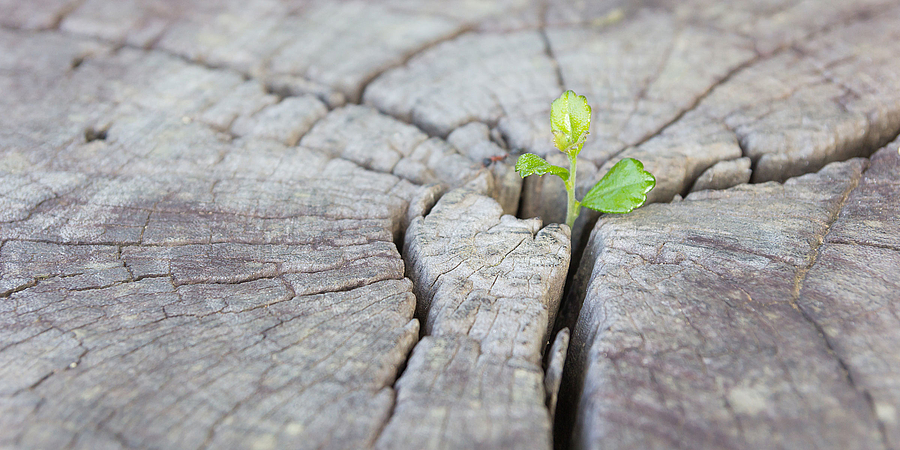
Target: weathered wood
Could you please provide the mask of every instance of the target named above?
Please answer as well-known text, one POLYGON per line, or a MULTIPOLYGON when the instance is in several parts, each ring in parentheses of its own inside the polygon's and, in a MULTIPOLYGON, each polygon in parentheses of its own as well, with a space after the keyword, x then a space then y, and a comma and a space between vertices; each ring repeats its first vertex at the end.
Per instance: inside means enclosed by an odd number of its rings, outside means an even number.
MULTIPOLYGON (((756 61, 718 86, 694 108, 657 136, 636 148, 625 151, 620 156, 639 158, 661 181, 650 198, 664 201, 684 192, 701 172, 718 161, 746 156, 754 161, 753 181, 782 180, 817 170, 830 162, 871 154, 900 132, 900 82, 895 75, 900 66, 896 57, 900 50, 897 27, 900 22, 900 7, 885 7, 885 11, 835 26, 809 39, 756 61)), ((605 171, 615 161, 608 161, 601 171, 605 171)))
POLYGON ((167 187, 124 179, 100 180, 33 210, 27 220, 2 226, 3 337, 2 402, 8 406, 31 401, 20 425, 2 427, 3 442, 30 447, 60 447, 69 443, 85 449, 98 445, 198 447, 204 445, 316 448, 320 446, 361 447, 373 441, 392 407, 391 382, 418 333, 410 282, 403 280, 403 264, 392 241, 406 210, 406 202, 378 189, 358 174, 350 179, 319 178, 289 186, 255 182, 231 184, 159 182, 167 187), (318 431, 300 433, 311 426, 318 431))
MULTIPOLYGON (((472 120, 496 125, 512 148, 553 155, 547 121, 550 102, 563 88, 586 94, 595 108, 591 133, 581 157, 603 167, 598 171, 588 170, 579 178, 580 190, 586 190, 622 156, 640 158, 660 181, 650 199, 663 202, 687 193, 698 177, 715 163, 749 156, 755 163, 754 181, 782 180, 818 169, 830 162, 869 154, 898 132, 896 76, 897 9, 891 1, 809 2, 786 4, 774 9, 752 2, 725 9, 710 1, 666 2, 648 7, 643 2, 553 2, 547 9, 545 29, 515 33, 473 33, 433 47, 376 79, 365 92, 364 101, 441 136, 472 120)), ((547 221, 560 222, 564 216, 552 205, 565 203, 561 184, 547 177, 526 182, 524 210, 547 221)))
POLYGON ((232 1, 211 3, 203 0, 164 2, 122 2, 114 0, 87 0, 61 22, 61 28, 66 31, 141 47, 153 46, 199 61, 218 66, 228 67, 249 75, 270 79, 287 90, 317 95, 333 106, 358 99, 365 84, 381 72, 402 62, 411 53, 436 41, 450 37, 462 30, 466 23, 431 12, 410 12, 372 2, 278 2, 266 0, 232 1))
MULTIPOLYGON (((865 162, 856 160, 828 166, 817 174, 791 179, 783 185, 772 183, 737 187, 726 191, 701 191, 670 205, 652 205, 624 217, 603 217, 594 230, 582 270, 592 273, 574 336, 568 367, 577 376, 571 385, 579 398, 573 443, 580 448, 883 448, 878 421, 863 391, 849 379, 843 364, 820 333, 820 325, 801 310, 798 291, 824 236, 859 179, 865 162)), ((891 338, 861 333, 866 338, 889 347, 891 338)), ((838 304, 831 314, 841 314, 838 304)))
POLYGON ((389 71, 373 81, 364 92, 364 101, 391 115, 411 122, 430 133, 444 137, 460 126, 476 121, 495 126, 504 134, 513 149, 537 147, 549 148, 550 142, 543 130, 548 118, 550 102, 559 95, 560 86, 553 60, 547 55, 545 42, 538 31, 519 31, 506 33, 467 33, 453 40, 439 44, 417 55, 405 65, 389 71))
MULTIPOLYGON (((460 187, 485 171, 483 158, 472 159, 459 152, 464 152, 479 157, 479 147, 487 146, 493 154, 503 153, 484 136, 470 136, 466 139, 456 139, 460 150, 440 138, 430 138, 420 130, 367 107, 350 105, 335 110, 313 128, 301 141, 301 146, 329 155, 346 159, 371 169, 396 175, 418 184, 441 184, 441 191, 451 188, 460 187)), ((489 163, 490 171, 497 181, 489 195, 501 201, 505 213, 511 214, 517 211, 522 182, 509 163, 489 163)))
POLYGON ((559 27, 546 30, 549 44, 559 65, 566 87, 586 96, 595 105, 590 136, 580 156, 599 164, 626 148, 643 142, 691 107, 704 93, 735 69, 755 56, 750 39, 725 30, 711 29, 701 24, 692 24, 667 11, 640 10, 607 27, 559 27))
MULTIPOLYGON (((700 25, 686 27, 676 13, 657 10, 628 16, 623 25, 589 23, 584 25, 553 24, 544 31, 529 31, 512 34, 473 34, 439 45, 414 58, 404 67, 390 71, 374 81, 366 91, 365 100, 383 110, 440 134, 473 120, 496 124, 513 149, 529 151, 548 156, 558 153, 551 146, 548 122, 550 102, 565 88, 587 95, 594 107, 591 135, 581 157, 600 164, 613 155, 648 138, 693 105, 703 94, 735 68, 754 57, 751 40, 733 34, 708 29, 700 25)), ((565 194, 560 183, 550 177, 527 180, 523 206, 525 217, 540 217, 549 222, 563 222, 565 215, 555 205, 565 204, 565 194)), ((586 192, 600 176, 595 167, 581 164, 579 190, 586 192)), ((573 230, 577 244, 581 230, 591 219, 587 218, 573 230)), ((568 5, 554 5, 547 10, 550 18, 568 5)))
MULTIPOLYGON (((278 96, 267 94, 265 87, 258 80, 249 80, 236 87, 197 117, 198 120, 220 131, 227 132, 232 131, 232 124, 239 118, 248 122, 254 122, 253 117, 262 110, 267 107, 278 103, 278 96)), ((309 112, 314 113, 317 108, 313 106, 309 112)))
POLYGON ((325 105, 310 94, 298 97, 289 97, 277 103, 266 107, 251 116, 244 116, 237 118, 231 127, 231 131, 238 136, 252 136, 258 138, 276 140, 288 146, 294 146, 307 131, 327 113, 325 105))
POLYGON ((840 360, 854 386, 866 396, 883 430, 886 448, 900 448, 900 386, 897 381, 900 368, 900 282, 897 275, 900 268, 900 229, 897 220, 900 215, 900 157, 896 141, 874 155, 868 168, 858 186, 851 194, 818 251, 815 263, 799 284, 798 306, 817 326, 824 335, 830 348, 840 360))
MULTIPOLYGON (((541 364, 570 252, 564 228, 500 216, 517 210, 522 181, 510 168, 520 150, 566 159, 551 147, 547 119, 550 101, 568 87, 590 97, 595 122, 579 168, 580 195, 619 157, 636 156, 658 176, 654 202, 687 196, 685 201, 602 221, 572 292, 582 292, 594 272, 592 291, 573 343, 568 374, 586 376, 577 444, 645 448, 791 447, 894 448, 900 445, 896 303, 898 251, 896 144, 878 155, 844 202, 863 164, 856 161, 786 182, 712 191, 753 180, 782 180, 820 169, 832 161, 868 155, 900 131, 898 69, 900 9, 894 0, 733 2, 724 7, 717 1, 470 1, 168 0, 0 1, 0 448, 260 448, 483 447, 548 448, 567 335, 561 333, 541 364), (420 333, 414 310, 422 321, 424 338, 406 360, 420 333), (407 239, 406 264, 394 244, 407 239), (443 192, 451 192, 433 212, 422 219, 443 192)), ((529 178, 521 215, 562 221, 562 184, 554 178, 529 178)), ((572 233, 575 244, 598 216, 584 213, 572 233)), ((558 423, 565 423, 570 380, 563 382, 558 423)))
MULTIPOLYGON (((367 108, 353 105, 327 113, 323 103, 308 95, 281 99, 267 93, 258 81, 244 81, 236 72, 203 68, 160 53, 125 49, 108 56, 104 47, 77 41, 70 43, 51 33, 27 39, 8 31, 0 35, 6 45, 49 54, 63 62, 39 67, 49 76, 30 79, 31 73, 11 67, 10 83, 15 86, 3 100, 14 113, 1 119, 17 133, 3 136, 3 162, 21 171, 29 164, 36 169, 109 175, 148 175, 171 173, 217 178, 244 177, 306 178, 322 171, 332 158, 346 158, 376 171, 392 172, 415 183, 439 183, 445 188, 460 186, 486 169, 483 159, 473 160, 467 154, 479 155, 478 147, 493 146, 494 153, 504 153, 486 137, 457 140, 474 148, 457 148, 440 139, 430 139, 420 130, 367 108), (80 61, 74 73, 70 63, 75 60, 80 61), (51 74, 64 79, 54 85, 51 74), (292 148, 306 134, 299 149, 292 148)), ((517 210, 521 180, 507 162, 488 163, 497 181, 494 196, 503 201, 506 213, 517 210)), ((15 61, 24 61, 31 56, 25 51, 13 54, 15 61)))
MULTIPOLYGON (((18 409, 22 422, 0 426, 0 437, 6 445, 32 447, 161 446, 198 447, 203 445, 272 448, 365 447, 374 440, 392 408, 392 378, 416 339, 419 325, 412 318, 415 302, 393 239, 406 215, 407 201, 395 195, 397 178, 343 168, 342 175, 326 175, 291 184, 279 182, 125 178, 93 179, 34 207, 32 201, 22 205, 17 221, 0 224, 3 309, 0 391, 5 410, 18 409)), ((25 177, 52 187, 52 179, 33 172, 25 177)))
MULTIPOLYGON (((613 97, 611 106, 596 108, 614 116, 600 123, 626 123, 609 131, 593 130, 588 142, 599 140, 601 147, 586 146, 583 156, 602 166, 595 174, 578 178, 584 191, 623 157, 639 158, 657 178, 657 186, 649 195, 650 201, 669 201, 677 195, 685 195, 701 174, 718 162, 748 157, 753 161, 753 181, 782 180, 817 170, 828 163, 871 154, 900 131, 897 73, 899 8, 883 3, 849 2, 839 5, 821 5, 824 9, 813 24, 802 12, 791 10, 789 20, 798 22, 812 37, 804 40, 793 31, 784 35, 764 28, 757 32, 756 44, 771 50, 756 56, 744 38, 731 37, 711 45, 686 45, 692 39, 720 40, 704 32, 679 31, 666 40, 673 47, 659 73, 640 89, 638 99, 613 97), (881 8, 878 14, 863 14, 881 8), (618 131, 615 139, 606 137, 618 131)), ((573 43, 586 39, 595 46, 575 46, 578 55, 606 48, 618 41, 596 31, 563 31, 573 43)), ((653 52, 626 54, 622 50, 607 59, 581 57, 605 65, 584 72, 582 78, 591 81, 601 68, 614 69, 653 52)), ((565 193, 546 180, 537 180, 525 185, 538 194, 523 193, 523 198, 548 198, 556 191, 554 202, 561 203, 565 193)), ((557 60, 562 61, 564 78, 571 71, 579 74, 579 59, 568 59, 548 31, 557 60)), ((647 13, 636 13, 636 17, 606 34, 626 33, 633 21, 667 20, 647 13)), ((563 220, 558 211, 532 206, 522 208, 546 220, 563 220)), ((585 80, 583 91, 598 90, 601 101, 620 85, 608 80, 593 89, 585 80)))
POLYGON ((552 421, 555 415, 558 398, 563 375, 564 364, 566 359, 571 336, 568 328, 562 328, 556 335, 549 351, 545 369, 545 377, 544 384, 546 392, 546 404, 550 412, 552 421))
POLYGON ((545 403, 541 354, 561 296, 569 261, 569 228, 554 224, 540 230, 540 220, 520 220, 503 214, 499 203, 483 195, 491 190, 490 185, 473 185, 447 193, 427 216, 414 219, 407 230, 405 252, 408 273, 416 288, 418 317, 423 321, 426 335, 413 351, 407 369, 397 383, 398 396, 395 411, 378 442, 378 448, 551 448, 551 417, 545 403))
POLYGON ((696 180, 691 188, 692 192, 696 191, 714 189, 714 190, 725 189, 741 184, 749 183, 752 175, 751 164, 751 159, 746 157, 728 161, 722 161, 717 163, 702 173, 696 180))
POLYGON ((703 23, 727 33, 734 33, 751 38, 759 54, 766 55, 807 38, 824 27, 877 14, 887 7, 895 5, 889 0, 857 0, 850 2, 822 2, 818 1, 804 2, 781 1, 771 2, 742 2, 731 4, 726 8, 716 0, 695 0, 647 3, 639 1, 570 2, 563 0, 550 0, 547 10, 547 23, 548 27, 581 26, 591 25, 598 27, 613 25, 625 21, 649 7, 671 13, 680 20, 696 23, 703 23))
MULTIPOLYGON (((453 137, 460 149, 368 108, 348 105, 329 114, 321 101, 309 95, 278 99, 260 83, 229 70, 205 68, 162 53, 125 48, 113 53, 104 45, 64 38, 53 32, 33 35, 0 30, 0 44, 11 49, 1 81, 7 89, 0 100, 11 112, 0 119, 13 132, 0 135, 0 293, 4 300, 0 380, 3 411, 26 411, 0 421, 0 440, 6 445, 41 448, 114 446, 361 448, 373 445, 394 406, 393 379, 418 335, 411 284, 404 278, 404 265, 395 245, 411 218, 429 210, 440 191, 479 176, 487 183, 509 211, 516 211, 521 180, 506 163, 471 159, 505 154, 483 128, 472 128, 453 137), (376 171, 392 172, 419 183, 440 183, 441 187, 419 187, 393 175, 376 171), (403 157, 390 165, 373 163, 396 153, 403 157), (47 55, 32 62, 32 54, 47 55)), ((530 409, 546 419, 539 363, 527 365, 537 400, 530 409)), ((559 274, 553 284, 557 298, 563 282, 559 274)))
MULTIPOLYGON (((481 162, 482 165, 489 167, 495 181, 495 189, 489 195, 499 202, 503 209, 504 214, 514 215, 518 213, 523 180, 514 169, 515 162, 509 153, 501 145, 505 147, 506 143, 496 129, 492 130, 485 124, 478 122, 472 122, 456 129, 447 137, 447 141, 460 152, 476 163, 481 162)), ((467 180, 457 174, 451 186, 460 186, 462 180, 467 180)))
POLYGON ((406 0, 384 0, 384 4, 399 10, 420 13, 440 15, 462 21, 471 27, 483 31, 507 31, 538 27, 541 22, 541 16, 546 5, 529 0, 499 0, 487 2, 472 2, 468 0, 424 0, 413 2, 406 0))
POLYGON ((394 408, 393 381, 418 336, 414 295, 395 244, 410 218, 430 209, 436 191, 308 149, 290 147, 326 110, 320 101, 310 97, 275 98, 232 71, 203 68, 160 53, 125 49, 110 54, 104 46, 47 33, 0 32, 4 69, 1 75, 4 131, 0 138, 0 396, 0 445, 18 448, 224 447, 229 448, 363 448, 372 446, 394 408), (247 136, 232 140, 223 130, 247 136))

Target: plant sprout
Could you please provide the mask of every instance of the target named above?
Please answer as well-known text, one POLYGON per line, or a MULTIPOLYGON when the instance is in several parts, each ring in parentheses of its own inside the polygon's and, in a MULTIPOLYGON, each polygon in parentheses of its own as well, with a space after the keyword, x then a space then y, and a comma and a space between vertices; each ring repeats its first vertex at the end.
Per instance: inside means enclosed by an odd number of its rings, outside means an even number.
POLYGON ((657 184, 654 176, 643 169, 643 164, 636 159, 626 158, 616 163, 592 189, 579 201, 575 199, 576 173, 577 156, 582 149, 589 132, 591 116, 591 109, 585 97, 568 90, 552 102, 550 120, 554 146, 569 157, 570 169, 550 164, 538 155, 527 153, 518 158, 515 169, 523 178, 530 175, 542 176, 548 174, 559 176, 565 184, 568 198, 566 224, 571 228, 579 215, 582 206, 605 213, 627 213, 646 203, 646 194, 657 184))

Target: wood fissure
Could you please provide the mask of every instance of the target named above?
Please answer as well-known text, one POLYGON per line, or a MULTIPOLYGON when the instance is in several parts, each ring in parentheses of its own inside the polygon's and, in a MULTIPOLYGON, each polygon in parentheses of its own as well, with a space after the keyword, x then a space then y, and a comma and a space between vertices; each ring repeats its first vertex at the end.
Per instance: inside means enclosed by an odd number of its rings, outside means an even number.
POLYGON ((899 336, 897 209, 898 66, 900 10, 892 0, 739 2, 724 9, 713 0, 580 2, 556 0, 280 2, 276 1, 0 0, 0 242, 0 446, 20 448, 550 448, 630 448, 896 448, 900 445, 899 336), (554 158, 546 125, 550 103, 565 88, 587 95, 594 108, 593 127, 579 167, 579 195, 617 158, 637 157, 658 177, 651 201, 659 203, 618 217, 584 214, 573 231, 557 225, 559 185, 544 177, 523 181, 512 169, 516 154, 526 151, 554 158))

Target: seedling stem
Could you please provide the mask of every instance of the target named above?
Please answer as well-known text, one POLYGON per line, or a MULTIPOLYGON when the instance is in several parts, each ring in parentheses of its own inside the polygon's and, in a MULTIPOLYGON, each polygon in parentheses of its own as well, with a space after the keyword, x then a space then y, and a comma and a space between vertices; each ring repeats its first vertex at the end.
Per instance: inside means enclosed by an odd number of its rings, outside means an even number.
POLYGON ((577 156, 583 147, 589 131, 592 111, 584 96, 580 96, 569 90, 552 102, 550 122, 555 146, 569 158, 569 169, 550 164, 538 155, 527 153, 520 156, 516 164, 516 171, 523 177, 534 174, 540 176, 552 174, 560 177, 564 182, 567 193, 567 205, 566 224, 571 228, 579 215, 582 206, 605 213, 626 213, 646 203, 646 195, 655 185, 656 181, 652 174, 644 170, 641 162, 631 158, 622 159, 611 168, 579 202, 575 197, 577 156))

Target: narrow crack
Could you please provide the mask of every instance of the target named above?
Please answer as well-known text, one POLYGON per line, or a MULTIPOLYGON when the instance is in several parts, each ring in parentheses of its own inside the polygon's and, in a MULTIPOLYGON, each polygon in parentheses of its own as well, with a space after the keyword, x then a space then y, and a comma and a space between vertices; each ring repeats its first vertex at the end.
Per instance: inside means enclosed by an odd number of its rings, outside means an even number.
POLYGON ((0 298, 7 298, 19 292, 21 292, 37 285, 39 279, 33 278, 32 280, 24 284, 15 287, 3 292, 0 292, 0 298))
POLYGON ((791 304, 809 324, 813 326, 817 333, 821 338, 826 350, 836 361, 840 367, 849 386, 861 394, 869 408, 872 420, 877 423, 882 443, 885 450, 889 450, 890 447, 885 423, 879 418, 874 401, 870 392, 865 388, 857 384, 850 366, 838 351, 833 347, 832 340, 819 322, 813 317, 800 301, 804 283, 808 274, 816 264, 825 240, 832 229, 833 225, 838 219, 852 192, 856 189, 868 168, 857 177, 853 181, 844 192, 837 206, 831 215, 820 237, 812 247, 808 264, 804 267, 798 269, 794 279, 794 284, 791 294, 791 304))
POLYGON ((71 14, 76 10, 82 6, 88 0, 74 0, 67 4, 57 12, 57 16, 54 23, 52 24, 50 29, 55 30, 59 30, 61 23, 71 14))
POLYGON ((398 402, 398 394, 399 390, 398 383, 405 371, 412 353, 418 342, 411 346, 409 352, 405 355, 405 359, 398 370, 393 383, 391 384, 392 402, 391 406, 380 426, 373 434, 373 438, 369 444, 370 448, 375 448, 375 446, 396 413, 398 402))
MULTIPOLYGON (((698 108, 702 103, 715 89, 731 80, 736 74, 756 64, 771 59, 789 51, 794 51, 798 49, 795 44, 788 42, 763 55, 757 49, 756 56, 745 61, 732 69, 695 99, 693 103, 681 111, 673 118, 660 127, 654 132, 643 138, 632 145, 626 146, 613 154, 606 161, 613 160, 632 147, 636 148, 661 135, 668 128, 680 121, 685 115, 698 108)), ((807 42, 837 29, 850 26, 856 23, 872 19, 871 14, 865 10, 846 18, 823 26, 808 33, 797 41, 802 42, 807 42)), ((743 155, 747 157, 747 152, 738 134, 732 129, 743 155)), ((751 173, 755 173, 760 158, 751 158, 751 173)), ((893 139, 889 139, 882 142, 869 152, 862 152, 866 154, 870 154, 893 139)), ((696 180, 696 176, 691 179, 686 179, 687 190, 696 180)))
POLYGON ((614 154, 607 159, 610 160, 617 158, 622 153, 632 147, 639 147, 654 138, 658 137, 670 127, 678 122, 687 114, 697 109, 708 96, 720 86, 730 81, 736 74, 761 61, 770 57, 765 58, 758 56, 749 59, 731 69, 721 78, 709 86, 704 92, 697 96, 692 103, 681 111, 674 117, 661 126, 654 132, 636 142, 632 146, 627 146, 614 154))
POLYGON ((32 384, 26 389, 30 390, 34 390, 37 389, 40 385, 56 373, 55 369, 54 371, 51 371, 38 380, 32 384))
MULTIPOLYGON (((627 117, 618 132, 616 138, 617 142, 623 142, 622 137, 622 133, 630 124, 642 101, 646 99, 648 91, 658 82, 666 67, 672 59, 676 47, 679 39, 682 35, 683 29, 679 28, 675 32, 660 61, 653 74, 644 83, 636 96, 631 109, 627 117)), ((716 83, 700 96, 704 97, 714 89, 715 85, 721 84, 721 81, 716 83)), ((702 99, 698 98, 688 109, 695 109, 702 99)), ((674 120, 669 122, 669 124, 673 123, 679 119, 685 112, 681 112, 674 120)), ((654 134, 658 134, 662 129, 658 129, 654 134)), ((668 127, 668 123, 662 127, 668 127)), ((726 79, 729 75, 730 74, 726 74, 726 79)))
MULTIPOLYGON (((703 94, 688 108, 683 111, 675 118, 660 128, 652 135, 642 140, 639 145, 660 134, 666 128, 681 119, 683 115, 697 107, 705 97, 717 87, 725 82, 734 74, 761 59, 758 55, 756 58, 751 59, 730 71, 725 77, 713 85, 703 94)), ((464 28, 454 35, 447 38, 430 44, 406 56, 403 62, 399 64, 385 69, 377 73, 363 83, 360 92, 359 101, 362 101, 363 95, 369 84, 386 72, 392 69, 406 64, 410 60, 425 51, 445 41, 455 38, 471 29, 464 28)), ((795 281, 796 296, 794 300, 795 305, 799 299, 800 289, 807 273, 811 270, 815 263, 822 243, 821 242, 814 248, 814 254, 808 266, 797 273, 798 277, 795 281)), ((544 25, 539 28, 540 33, 545 45, 548 56, 552 59, 556 68, 557 76, 561 89, 564 88, 562 73, 558 64, 552 52, 544 25)), ((225 68, 206 65, 199 61, 191 60, 180 55, 163 50, 164 49, 153 48, 152 50, 168 54, 177 57, 190 63, 200 65, 215 70, 235 70, 230 68, 225 68)), ((841 204, 833 218, 828 224, 826 234, 829 232, 831 227, 853 188, 846 192, 841 204)), ((823 337, 830 352, 834 354, 827 337, 816 323, 810 319, 804 311, 804 317, 812 322, 823 337)), ((850 384, 856 387, 849 370, 846 365, 840 358, 836 356, 840 365, 844 369, 850 384)), ((863 390, 863 394, 867 396, 871 407, 872 401, 871 396, 867 391, 863 390)), ((393 408, 396 407, 396 389, 395 392, 395 401, 390 414, 388 416, 388 421, 393 415, 393 408)), ((402 251, 402 245, 399 245, 398 250, 405 262, 406 259, 402 251)), ((884 424, 879 421, 882 429, 882 436, 886 439, 884 431, 884 424)), ((573 261, 573 266, 578 267, 582 261, 573 261)), ((146 50, 136 46, 128 46, 132 48, 146 50)), ((9 292, 4 295, 0 294, 0 297, 9 296, 9 292)), ((418 127, 414 124, 403 121, 405 123, 418 127)), ((119 248, 121 252, 122 244, 119 242, 119 248)), ((569 286, 569 282, 566 282, 566 290, 569 286)), ((43 378, 47 379, 52 373, 43 378)), ((402 121, 401 119, 394 117, 394 119, 402 121)), ((407 356, 407 362, 411 352, 407 356)), ((399 372, 396 379, 399 379, 399 372)), ((37 384, 43 381, 42 378, 37 384)), ((587 238, 582 241, 587 242, 587 238)), ((60 18, 60 22, 64 19, 60 18)))
POLYGON ((851 239, 841 238, 836 238, 829 241, 828 244, 836 244, 845 245, 862 246, 866 247, 875 248, 897 252, 900 252, 900 246, 893 245, 875 242, 865 242, 851 239))
MULTIPOLYGON (((411 60, 428 51, 442 44, 453 40, 469 32, 474 31, 475 26, 470 24, 461 27, 454 32, 423 45, 404 56, 397 63, 391 64, 373 73, 364 80, 360 85, 358 98, 351 102, 355 104, 363 104, 363 100, 365 96, 365 92, 372 83, 386 73, 390 71, 407 65, 411 60)), ((383 113, 405 123, 401 118, 394 117, 387 112, 381 111, 383 113)), ((410 125, 415 125, 409 122, 410 125)))
POLYGON ((539 33, 544 46, 545 55, 549 58, 553 65, 558 86, 559 92, 563 92, 566 90, 566 86, 562 69, 556 57, 548 35, 545 26, 541 26, 539 33))

